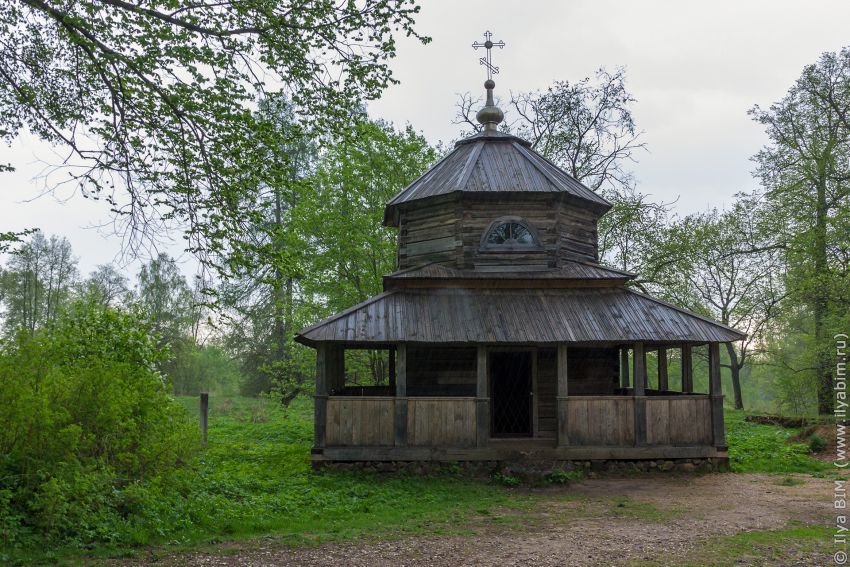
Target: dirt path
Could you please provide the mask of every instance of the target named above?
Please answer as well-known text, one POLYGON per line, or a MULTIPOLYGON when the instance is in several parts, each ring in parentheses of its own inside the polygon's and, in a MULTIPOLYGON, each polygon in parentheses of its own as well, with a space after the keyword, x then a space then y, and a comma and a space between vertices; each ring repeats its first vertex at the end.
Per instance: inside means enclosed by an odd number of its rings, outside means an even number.
POLYGON ((230 547, 216 553, 173 555, 159 560, 165 564, 210 565, 324 565, 349 566, 560 565, 566 566, 718 564, 751 565, 831 565, 828 540, 818 549, 777 538, 775 545, 722 555, 724 537, 745 532, 785 529, 789 526, 822 525, 832 521, 832 481, 795 475, 795 486, 784 485, 780 476, 749 474, 715 474, 703 476, 652 476, 636 478, 586 480, 563 488, 542 490, 541 505, 531 512, 513 513, 505 510, 500 516, 475 518, 469 527, 471 536, 416 537, 392 541, 372 541, 294 549, 278 545, 255 543, 250 546, 230 547))

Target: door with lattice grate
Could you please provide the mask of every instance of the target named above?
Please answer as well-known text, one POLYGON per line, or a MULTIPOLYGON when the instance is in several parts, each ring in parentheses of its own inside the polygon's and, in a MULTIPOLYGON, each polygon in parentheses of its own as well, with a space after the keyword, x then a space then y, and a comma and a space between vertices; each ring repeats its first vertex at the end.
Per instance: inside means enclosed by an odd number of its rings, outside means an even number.
POLYGON ((491 417, 492 415, 491 432, 492 437, 520 437, 532 435, 533 398, 532 385, 532 353, 528 351, 508 351, 490 353, 491 417))

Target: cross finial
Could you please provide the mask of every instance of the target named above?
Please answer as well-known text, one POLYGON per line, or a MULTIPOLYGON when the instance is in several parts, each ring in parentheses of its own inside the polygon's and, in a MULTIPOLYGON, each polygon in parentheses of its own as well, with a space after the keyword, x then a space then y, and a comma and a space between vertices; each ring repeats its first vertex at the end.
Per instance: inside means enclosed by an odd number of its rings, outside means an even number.
POLYGON ((493 74, 499 74, 499 67, 493 65, 492 62, 491 51, 493 47, 499 47, 500 49, 505 47, 504 41, 494 42, 492 40, 492 34, 489 30, 484 32, 485 41, 483 42, 475 41, 471 46, 476 50, 482 47, 486 49, 486 56, 479 59, 480 64, 484 66, 487 70, 487 80, 491 82, 493 74))

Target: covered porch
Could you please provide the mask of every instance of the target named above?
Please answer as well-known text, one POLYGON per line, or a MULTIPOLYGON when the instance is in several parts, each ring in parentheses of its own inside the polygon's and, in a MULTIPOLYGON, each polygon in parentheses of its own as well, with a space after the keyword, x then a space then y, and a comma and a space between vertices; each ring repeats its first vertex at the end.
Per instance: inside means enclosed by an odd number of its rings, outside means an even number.
POLYGON ((404 342, 384 345, 331 342, 317 343, 314 461, 431 460, 495 460, 525 458, 569 460, 666 458, 673 459, 726 457, 720 377, 719 343, 648 343, 639 341, 626 343, 567 343, 527 345, 484 344, 470 345, 436 345, 404 342), (345 351, 362 347, 386 349, 388 362, 388 385, 373 386, 346 385, 345 351), (708 393, 694 393, 693 348, 707 344, 708 393), (675 353, 681 370, 671 377, 668 372, 668 353, 675 353), (647 369, 647 352, 657 356, 651 387, 647 369))

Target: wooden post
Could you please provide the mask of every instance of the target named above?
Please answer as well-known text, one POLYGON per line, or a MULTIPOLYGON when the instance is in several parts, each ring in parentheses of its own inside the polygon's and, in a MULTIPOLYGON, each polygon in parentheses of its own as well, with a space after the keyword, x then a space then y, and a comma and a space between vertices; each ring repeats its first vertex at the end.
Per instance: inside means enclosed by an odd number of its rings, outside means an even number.
POLYGON ((326 343, 320 343, 317 348, 316 374, 315 378, 316 388, 314 399, 314 443, 313 452, 321 453, 325 445, 325 438, 327 407, 328 363, 330 346, 326 343))
POLYGON ((664 347, 659 347, 658 352, 658 385, 659 390, 664 391, 669 390, 668 367, 667 364, 667 349, 664 347))
POLYGON ((477 444, 479 447, 488 445, 490 433, 490 416, 489 379, 488 356, 487 347, 482 345, 477 346, 477 367, 476 374, 477 378, 476 401, 477 431, 477 444))
POLYGON ((568 348, 566 344, 562 343, 557 346, 557 392, 556 396, 557 406, 557 446, 569 446, 568 429, 568 348))
POLYGON ((693 377, 692 354, 692 346, 686 343, 681 346, 682 370, 682 393, 693 393, 693 377))
POLYGON ((326 394, 331 395, 342 391, 345 386, 345 351, 344 347, 332 344, 327 344, 327 357, 325 369, 326 381, 326 394))
POLYGON ((200 392, 200 424, 202 440, 202 445, 207 445, 208 437, 208 418, 209 396, 208 392, 200 392))
POLYGON ((627 347, 621 348, 621 388, 630 388, 629 365, 629 350, 627 347))
POLYGON ((634 343, 633 352, 634 378, 634 396, 644 396, 646 387, 646 359, 643 342, 638 342, 634 343))
POLYGON ((634 392, 633 397, 634 401, 635 435, 635 446, 646 445, 646 402, 645 398, 646 380, 646 359, 643 342, 636 342, 633 347, 634 381, 634 392))
POLYGON ((395 348, 390 347, 388 353, 388 361, 389 371, 388 384, 390 388, 394 393, 396 385, 396 365, 395 348))
POLYGON ((713 437, 715 447, 722 450, 726 450, 727 446, 725 438, 725 427, 723 417, 723 399, 720 370, 720 366, 719 343, 714 342, 709 344, 709 392, 711 403, 711 413, 713 437))
POLYGON ((399 343, 396 348, 396 366, 395 389, 395 445, 399 446, 403 446, 407 445, 407 426, 408 404, 406 384, 407 352, 405 343, 399 343))

